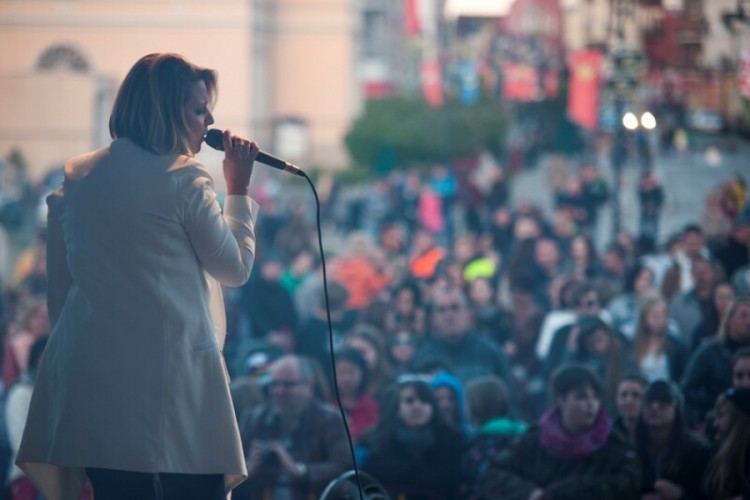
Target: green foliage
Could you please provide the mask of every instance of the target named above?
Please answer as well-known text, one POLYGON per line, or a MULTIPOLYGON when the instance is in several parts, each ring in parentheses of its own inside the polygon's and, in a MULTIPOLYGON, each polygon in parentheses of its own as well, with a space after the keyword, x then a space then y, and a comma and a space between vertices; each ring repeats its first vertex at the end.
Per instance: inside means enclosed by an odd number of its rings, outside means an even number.
POLYGON ((485 99, 471 106, 464 106, 455 101, 448 101, 442 108, 432 108, 420 98, 397 97, 383 100, 373 100, 368 102, 363 113, 355 122, 345 138, 345 144, 353 160, 360 165, 366 165, 377 172, 384 173, 399 165, 421 165, 439 162, 449 162, 458 158, 474 155, 487 150, 499 156, 506 123, 501 106, 497 101, 485 99))

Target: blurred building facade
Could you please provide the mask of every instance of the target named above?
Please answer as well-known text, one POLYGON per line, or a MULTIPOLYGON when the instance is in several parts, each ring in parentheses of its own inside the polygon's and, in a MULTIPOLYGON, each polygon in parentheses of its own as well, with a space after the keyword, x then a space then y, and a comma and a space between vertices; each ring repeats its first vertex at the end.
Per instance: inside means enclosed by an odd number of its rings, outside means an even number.
POLYGON ((321 165, 335 168, 346 165, 347 159, 341 139, 359 108, 362 96, 358 85, 355 43, 362 13, 347 0, 133 0, 126 2, 111 0, 0 0, 0 156, 7 157, 12 150, 20 151, 35 178, 74 155, 108 143, 108 118, 117 88, 132 64, 147 52, 168 51, 182 53, 192 61, 219 70, 219 100, 215 111, 216 125, 259 140, 265 150, 293 155, 288 159, 304 166, 321 165))

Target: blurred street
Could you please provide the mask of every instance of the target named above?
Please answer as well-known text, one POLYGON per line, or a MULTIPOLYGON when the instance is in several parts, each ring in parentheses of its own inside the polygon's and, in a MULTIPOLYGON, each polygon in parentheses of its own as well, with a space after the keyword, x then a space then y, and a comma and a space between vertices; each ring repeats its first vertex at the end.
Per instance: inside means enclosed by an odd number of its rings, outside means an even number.
MULTIPOLYGON (((690 151, 683 154, 657 155, 654 162, 655 170, 665 189, 666 199, 663 211, 659 242, 663 242, 667 237, 689 222, 700 222, 704 212, 706 196, 722 182, 739 173, 746 175, 750 173, 750 142, 724 135, 706 136, 696 137, 690 151)), ((514 203, 527 200, 543 208, 546 214, 552 213, 554 201, 550 184, 550 158, 543 158, 536 168, 526 169, 514 178, 513 187, 514 203)), ((623 229, 632 234, 637 234, 638 213, 638 200, 637 187, 640 168, 635 157, 630 159, 623 171, 623 185, 621 190, 622 218, 623 229)), ((597 235, 597 246, 601 247, 612 239, 612 199, 601 208, 597 235)), ((600 171, 611 188, 613 184, 613 175, 608 151, 599 157, 600 171)), ((568 171, 573 171, 569 165, 568 171)))

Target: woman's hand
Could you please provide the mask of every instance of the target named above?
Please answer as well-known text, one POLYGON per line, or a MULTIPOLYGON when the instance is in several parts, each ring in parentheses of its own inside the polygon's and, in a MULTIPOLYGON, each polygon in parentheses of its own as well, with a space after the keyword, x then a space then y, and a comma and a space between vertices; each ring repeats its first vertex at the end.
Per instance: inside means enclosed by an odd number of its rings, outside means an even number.
POLYGON ((253 168, 254 161, 259 151, 258 145, 256 143, 232 134, 230 130, 225 130, 222 137, 225 153, 225 157, 223 163, 223 172, 227 187, 227 194, 232 195, 242 195, 247 196, 249 193, 249 183, 253 168))

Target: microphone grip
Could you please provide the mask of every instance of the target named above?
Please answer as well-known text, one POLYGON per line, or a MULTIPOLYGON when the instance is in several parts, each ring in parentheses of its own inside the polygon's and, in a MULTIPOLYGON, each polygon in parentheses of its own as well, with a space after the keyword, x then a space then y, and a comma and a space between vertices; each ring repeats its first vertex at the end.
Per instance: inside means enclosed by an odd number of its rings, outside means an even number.
MULTIPOLYGON (((255 161, 266 165, 276 169, 286 171, 295 175, 304 176, 304 172, 298 167, 281 159, 259 150, 255 161)), ((224 151, 223 138, 223 132, 218 129, 210 129, 204 139, 209 146, 217 150, 224 151)))

